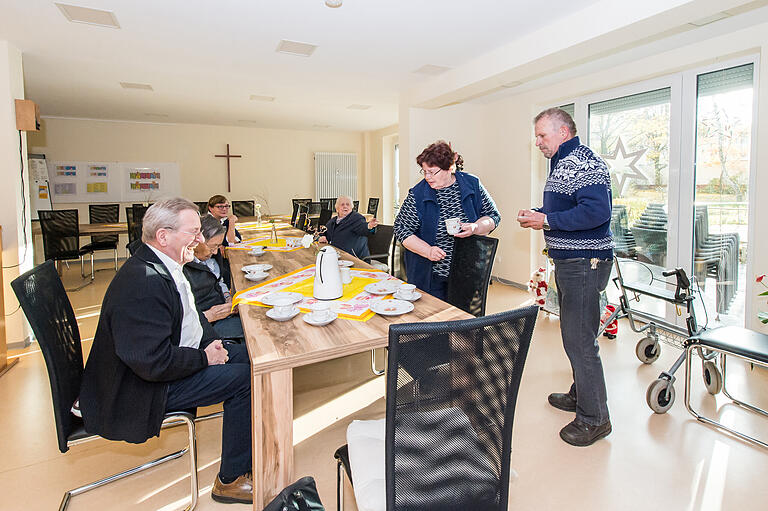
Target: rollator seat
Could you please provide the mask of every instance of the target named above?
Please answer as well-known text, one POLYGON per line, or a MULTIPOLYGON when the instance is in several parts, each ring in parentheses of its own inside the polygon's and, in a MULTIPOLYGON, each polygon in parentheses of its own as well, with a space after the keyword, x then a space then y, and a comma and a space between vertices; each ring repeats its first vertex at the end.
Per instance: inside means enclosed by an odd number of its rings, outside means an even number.
POLYGON ((731 326, 726 326, 703 331, 693 336, 685 341, 686 348, 692 345, 699 345, 704 348, 710 347, 768 364, 768 335, 755 332, 741 327, 731 326))
POLYGON ((674 303, 682 304, 686 301, 676 299, 674 291, 655 286, 639 283, 629 283, 625 282, 623 286, 626 290, 650 296, 674 303))

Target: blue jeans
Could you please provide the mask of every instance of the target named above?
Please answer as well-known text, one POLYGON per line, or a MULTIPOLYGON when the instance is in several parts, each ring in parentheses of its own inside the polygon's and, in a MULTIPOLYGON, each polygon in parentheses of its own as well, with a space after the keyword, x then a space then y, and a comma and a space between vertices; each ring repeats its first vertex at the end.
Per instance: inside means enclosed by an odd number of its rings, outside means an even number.
POLYGON ((594 270, 588 258, 555 259, 555 276, 560 308, 560 326, 563 345, 571 364, 574 382, 569 392, 577 401, 576 419, 593 426, 601 425, 609 420, 606 388, 597 339, 600 322, 600 293, 605 289, 610 277, 612 261, 600 259, 594 270))
POLYGON ((222 449, 219 475, 223 479, 229 481, 252 470, 251 431, 251 409, 250 364, 246 346, 242 344, 225 344, 229 359, 226 364, 209 366, 188 377, 169 383, 166 407, 166 411, 174 411, 215 404, 223 401, 222 449))
POLYGON ((227 339, 242 340, 244 337, 244 333, 241 321, 239 315, 232 315, 228 317, 211 323, 211 325, 215 332, 219 335, 221 339, 227 339))

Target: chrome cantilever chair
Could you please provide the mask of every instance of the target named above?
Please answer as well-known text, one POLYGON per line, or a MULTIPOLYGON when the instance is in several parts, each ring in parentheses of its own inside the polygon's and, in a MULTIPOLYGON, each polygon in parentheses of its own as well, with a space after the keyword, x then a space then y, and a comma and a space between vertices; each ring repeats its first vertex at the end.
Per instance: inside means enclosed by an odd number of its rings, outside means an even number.
POLYGON ((342 467, 351 478, 358 510, 363 511, 506 511, 508 502, 512 429, 517 395, 538 311, 537 307, 532 306, 483 317, 449 322, 394 324, 390 326, 385 420, 354 421, 347 430, 348 444, 337 450, 337 504, 341 511, 343 502, 342 467), (436 357, 446 362, 434 367, 431 362, 436 357))
POLYGON ((85 279, 83 257, 90 254, 91 270, 90 279, 94 281, 94 269, 93 248, 91 244, 80 246, 79 223, 78 209, 68 209, 64 210, 37 210, 43 237, 45 260, 64 261, 79 259, 81 264, 81 277, 85 279))
MULTIPOLYGON (((45 360, 50 383, 59 450, 64 454, 72 446, 100 438, 85 431, 82 419, 71 413, 71 407, 79 395, 84 367, 79 332, 74 312, 52 261, 48 261, 21 275, 12 281, 11 286, 38 341, 45 360)), ((166 413, 162 428, 184 424, 188 427, 189 445, 183 449, 133 468, 89 484, 67 491, 64 495, 58 510, 65 511, 72 497, 182 456, 189 451, 190 458, 191 501, 186 510, 195 509, 198 498, 197 462, 195 423, 220 416, 221 412, 195 418, 189 411, 166 413)))

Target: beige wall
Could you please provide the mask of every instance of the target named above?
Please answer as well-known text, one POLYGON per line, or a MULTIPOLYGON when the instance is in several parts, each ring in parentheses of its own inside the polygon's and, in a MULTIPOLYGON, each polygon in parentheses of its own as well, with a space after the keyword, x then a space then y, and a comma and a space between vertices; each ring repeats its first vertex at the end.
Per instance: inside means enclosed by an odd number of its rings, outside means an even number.
POLYGON ((398 126, 395 125, 375 131, 364 132, 366 162, 359 197, 361 201, 361 212, 366 208, 368 198, 375 197, 380 198, 379 215, 381 221, 388 224, 392 224, 392 204, 393 192, 391 183, 393 168, 393 163, 390 156, 393 149, 393 145, 397 140, 398 126))
MULTIPOLYGON (((598 71, 592 62, 570 73, 571 78, 510 97, 432 110, 401 107, 401 126, 406 123, 408 148, 401 138, 401 150, 409 154, 403 158, 411 161, 426 142, 438 137, 451 139, 465 156, 468 171, 478 173, 496 201, 502 214, 502 226, 493 234, 501 239, 494 274, 521 283, 528 281, 532 267, 542 261, 539 251, 542 244, 539 233, 530 233, 518 228, 515 220, 517 209, 540 204, 545 162, 533 144, 532 117, 542 108, 563 103, 576 97, 601 90, 723 61, 735 56, 765 52, 768 48, 768 21, 745 28, 737 28, 726 34, 701 41, 666 45, 656 42, 651 45, 662 49, 651 51, 646 47, 637 49, 635 59, 630 51, 624 63, 598 71)), ((768 237, 760 234, 768 231, 768 202, 759 199, 768 194, 768 152, 762 149, 768 146, 768 63, 762 57, 759 66, 759 80, 756 98, 758 105, 756 149, 756 174, 751 199, 754 204, 753 236, 748 248, 753 265, 746 284, 748 326, 757 329, 765 329, 755 318, 756 310, 768 310, 765 298, 757 300, 754 276, 768 271, 768 237)))
POLYGON ((24 232, 22 218, 29 222, 29 201, 22 201, 21 190, 28 198, 28 180, 25 175, 23 188, 21 183, 20 152, 26 162, 27 144, 25 133, 20 134, 16 129, 14 99, 24 99, 24 90, 22 56, 19 50, 5 41, 0 41, 0 167, 4 184, 0 189, 0 221, 2 232, 3 294, 7 343, 13 347, 20 347, 29 334, 22 312, 18 307, 18 303, 9 283, 21 273, 32 267, 32 253, 30 229, 28 224, 26 230, 28 250, 24 250, 24 232))
MULTIPOLYGON (((265 197, 272 213, 290 213, 292 197, 315 197, 313 152, 322 151, 357 153, 358 157, 358 176, 364 167, 363 134, 358 132, 306 131, 221 126, 162 124, 48 118, 43 120, 42 132, 30 137, 30 152, 45 153, 47 160, 141 161, 156 162, 178 162, 181 174, 181 194, 191 200, 202 201, 217 193, 223 193, 231 200, 252 200, 256 194, 265 197), (226 193, 226 164, 223 158, 215 158, 214 154, 224 154, 227 142, 233 154, 242 154, 242 158, 231 160, 232 192, 226 193)), ((87 205, 79 203, 81 218, 87 218, 87 205)), ((57 208, 67 205, 56 204, 57 208)))

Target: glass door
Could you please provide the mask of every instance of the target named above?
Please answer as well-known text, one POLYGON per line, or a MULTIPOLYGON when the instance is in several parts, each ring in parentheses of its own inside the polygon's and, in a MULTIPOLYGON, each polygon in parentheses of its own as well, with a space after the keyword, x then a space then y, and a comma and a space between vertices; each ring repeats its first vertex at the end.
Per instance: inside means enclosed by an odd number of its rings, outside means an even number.
POLYGON ((693 272, 700 286, 710 321, 714 320, 716 324, 743 325, 745 316, 746 248, 748 243, 749 207, 749 191, 751 159, 754 63, 747 64, 698 75, 696 81, 696 123, 693 240, 693 272))
MULTIPOLYGON (((613 210, 611 226, 615 240, 617 257, 631 259, 631 264, 622 264, 623 277, 628 281, 663 287, 665 279, 661 274, 662 270, 675 263, 676 247, 669 247, 669 229, 671 109, 671 86, 588 104, 588 145, 607 162, 611 172, 613 196, 613 210)), ((667 314, 665 304, 657 300, 641 300, 634 308, 662 317, 667 314)), ((619 295, 613 285, 608 287, 609 300, 615 304, 619 295)))

